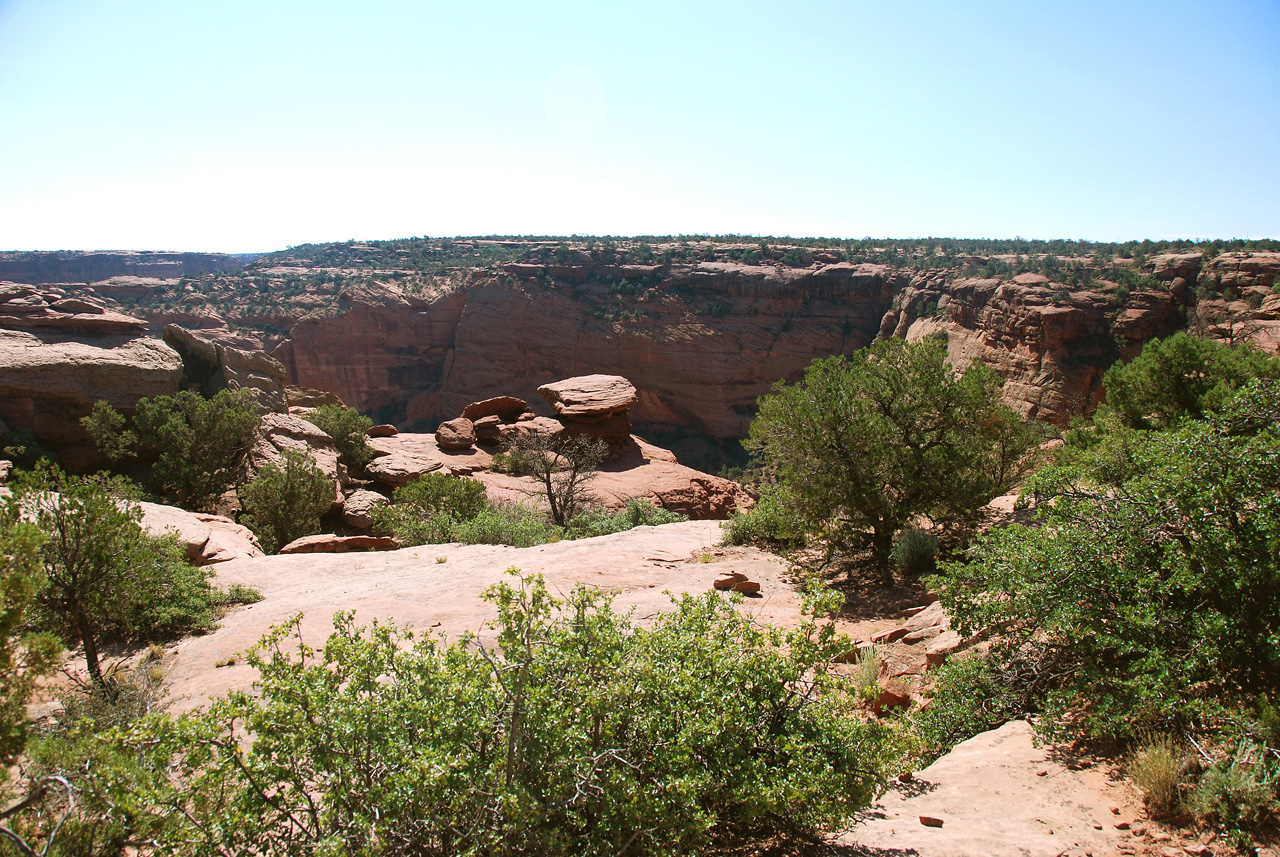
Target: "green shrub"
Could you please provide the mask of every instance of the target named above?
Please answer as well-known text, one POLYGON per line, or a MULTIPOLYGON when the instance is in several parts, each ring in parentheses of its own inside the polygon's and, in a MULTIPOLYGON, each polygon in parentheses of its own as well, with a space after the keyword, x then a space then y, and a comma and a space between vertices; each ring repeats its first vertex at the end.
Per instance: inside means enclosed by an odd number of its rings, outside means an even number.
POLYGON ((786 485, 761 484, 759 500, 747 511, 735 511, 728 521, 723 524, 723 544, 741 545, 760 544, 783 548, 800 546, 805 542, 807 525, 796 504, 795 497, 786 485))
POLYGON ((33 617, 37 626, 57 634, 66 644, 82 644, 87 669, 98 690, 111 691, 100 667, 100 647, 103 642, 168 639, 187 633, 209 630, 214 626, 217 595, 205 572, 186 563, 183 549, 172 536, 155 538, 142 529, 136 489, 121 479, 70 476, 53 466, 44 466, 32 472, 20 473, 13 483, 13 496, 5 501, 5 520, 15 521, 18 509, 45 534, 39 555, 42 574, 33 617))
POLYGON ((80 421, 105 459, 115 464, 135 454, 138 449, 156 457, 150 472, 156 490, 181 507, 208 512, 218 497, 242 478, 244 459, 256 438, 261 416, 248 391, 223 390, 208 400, 190 391, 138 401, 133 419, 134 429, 126 429, 127 420, 105 401, 96 402, 91 414, 80 421))
POLYGON ((1276 818, 1280 807, 1280 762, 1267 757, 1267 747, 1242 740, 1233 756, 1214 765, 1207 770, 1191 792, 1187 802, 1190 809, 1200 820, 1218 827, 1239 847, 1250 845, 1251 835, 1276 818))
POLYGON ((541 512, 519 504, 500 504, 487 507, 470 520, 457 523, 452 540, 467 544, 500 544, 515 547, 527 547, 559 540, 562 531, 548 523, 541 512))
POLYGON ((1132 428, 1170 428, 1185 419, 1198 419, 1219 410, 1239 388, 1256 378, 1280 379, 1280 359, 1245 344, 1234 347, 1210 340, 1178 333, 1168 339, 1147 341, 1137 359, 1110 368, 1104 379, 1107 404, 1132 428))
POLYGON ((622 510, 611 512, 601 507, 591 508, 571 521, 564 531, 565 538, 574 539, 587 538, 621 532, 640 526, 653 526, 688 521, 687 516, 656 506, 649 500, 632 498, 622 510))
POLYGON ((301 450, 289 448, 281 452, 283 468, 274 464, 264 466, 254 481, 242 487, 239 493, 245 513, 242 521, 252 529, 264 548, 271 554, 298 538, 320 532, 320 518, 331 509, 334 499, 334 482, 316 466, 309 454, 301 450))
POLYGON ((1016 671, 1003 671, 996 662, 979 654, 950 659, 940 667, 934 678, 928 707, 906 711, 905 718, 918 742, 923 763, 928 763, 949 751, 956 744, 1025 714, 1026 706, 1021 689, 1016 686, 1016 671))
POLYGON ((459 526, 471 520, 489 507, 483 484, 475 480, 434 473, 429 473, 395 490, 392 504, 371 509, 375 532, 394 536, 403 545, 437 544, 460 541, 457 534, 459 526))
POLYGON ((814 532, 822 532, 844 546, 867 549, 883 583, 892 583, 890 555, 896 533, 922 514, 941 524, 970 522, 990 499, 1016 483, 1039 439, 1023 419, 1000 401, 1001 378, 979 362, 958 374, 948 361, 946 346, 930 338, 914 344, 889 336, 851 355, 814 360, 797 384, 777 383, 770 395, 761 398, 744 447, 755 452, 789 490, 791 503, 814 532))
POLYGON ((380 625, 357 629, 350 614, 339 614, 323 650, 292 649, 297 620, 273 631, 249 657, 261 675, 258 693, 239 693, 177 720, 153 716, 143 728, 106 737, 119 758, 137 757, 134 778, 119 777, 111 823, 131 828, 134 838, 197 853, 323 854, 469 854, 682 855, 777 832, 810 835, 846 824, 883 789, 901 755, 892 728, 859 718, 844 682, 829 671, 829 660, 847 645, 811 621, 792 631, 762 628, 716 593, 684 598, 647 628, 637 628, 596 591, 579 587, 560 605, 537 578, 489 590, 499 611, 494 649, 468 638, 449 645, 380 625), (152 806, 138 806, 137 794, 148 794, 152 806))
POLYGON ((1184 420, 1175 431, 1155 432, 1116 428, 1067 464, 1037 473, 1030 486, 1040 497, 1036 527, 1014 525, 985 533, 971 551, 968 562, 946 565, 947 575, 935 580, 961 633, 999 627, 1003 642, 992 650, 997 658, 1023 653, 1036 675, 1042 727, 1101 739, 1132 740, 1144 731, 1181 731, 1196 723, 1216 724, 1232 711, 1245 709, 1280 680, 1280 509, 1280 424, 1267 417, 1280 403, 1278 387, 1255 383, 1245 388, 1212 421, 1184 420))
POLYGON ((894 565, 906 574, 917 576, 936 571, 937 538, 923 529, 915 527, 909 527, 901 533, 895 541, 890 557, 894 565))
POLYGON ((880 693, 879 679, 881 660, 878 649, 874 646, 869 646, 860 653, 856 662, 852 679, 856 696, 861 701, 869 704, 875 702, 880 693))
POLYGON ((374 422, 354 409, 336 404, 327 404, 300 415, 302 419, 309 421, 331 436, 342 461, 354 472, 362 471, 365 466, 373 457, 374 451, 367 442, 366 431, 374 422))

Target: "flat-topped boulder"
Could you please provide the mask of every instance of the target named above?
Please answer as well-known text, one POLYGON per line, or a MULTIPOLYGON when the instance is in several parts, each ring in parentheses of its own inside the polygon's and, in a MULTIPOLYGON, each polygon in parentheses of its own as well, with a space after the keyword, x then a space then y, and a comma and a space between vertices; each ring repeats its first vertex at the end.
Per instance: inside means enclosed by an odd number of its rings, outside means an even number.
POLYGON ((594 374, 570 378, 540 386, 537 390, 561 418, 605 418, 634 406, 638 400, 637 390, 626 378, 616 375, 594 374))
POLYGON ((398 488, 428 473, 439 471, 443 466, 440 460, 404 451, 398 451, 377 457, 366 465, 365 470, 370 477, 393 488, 398 488))
POLYGON ((502 422, 512 422, 518 419, 521 414, 528 410, 528 405, 525 400, 510 396, 497 396, 477 402, 470 403, 462 410, 462 417, 475 422, 490 416, 498 417, 502 422))

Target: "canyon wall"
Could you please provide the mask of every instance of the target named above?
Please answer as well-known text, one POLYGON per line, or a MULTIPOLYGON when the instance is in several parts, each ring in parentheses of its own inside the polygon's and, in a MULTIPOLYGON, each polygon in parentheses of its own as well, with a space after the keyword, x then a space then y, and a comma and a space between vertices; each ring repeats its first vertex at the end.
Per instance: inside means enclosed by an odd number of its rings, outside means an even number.
POLYGON ((707 262, 661 266, 609 264, 583 252, 561 264, 509 263, 473 272, 463 287, 433 298, 408 299, 391 286, 350 295, 339 315, 300 322, 276 353, 296 384, 335 391, 352 405, 404 423, 430 424, 457 415, 469 401, 507 393, 538 403, 537 385, 590 371, 625 375, 642 391, 632 419, 639 427, 676 429, 722 442, 743 438, 758 399, 779 379, 795 380, 815 357, 849 353, 882 336, 945 338, 957 366, 982 360, 1004 377, 1006 400, 1030 417, 1061 424, 1100 400, 1102 374, 1115 360, 1134 356, 1146 340, 1184 328, 1197 309, 1216 309, 1208 332, 1223 339, 1222 318, 1247 316, 1256 342, 1273 350, 1280 323, 1280 296, 1269 293, 1280 267, 1277 254, 1248 254, 1203 262, 1197 254, 1159 256, 1147 262, 1142 286, 1131 291, 1107 280, 1073 288, 1036 272, 991 279, 958 276, 956 270, 911 271, 870 264, 816 262, 804 267, 707 262), (1256 291, 1253 302, 1203 297, 1197 303, 1194 287, 1201 276, 1256 291))
POLYGON ((27 284, 92 283, 120 276, 174 278, 199 274, 239 270, 243 263, 234 256, 216 253, 152 252, 141 251, 59 252, 0 252, 0 280, 27 284))

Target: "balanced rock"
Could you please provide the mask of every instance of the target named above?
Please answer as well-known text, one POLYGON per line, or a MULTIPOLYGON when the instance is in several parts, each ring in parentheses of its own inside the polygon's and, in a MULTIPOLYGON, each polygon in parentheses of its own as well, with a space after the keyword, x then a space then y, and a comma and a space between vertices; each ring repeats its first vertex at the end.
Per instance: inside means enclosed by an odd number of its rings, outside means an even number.
POLYGON ((498 396, 477 402, 470 403, 464 408, 461 416, 473 422, 491 416, 496 416, 503 422, 514 422, 529 407, 523 399, 509 396, 498 396))
POLYGON ((461 450, 471 448, 476 442, 475 427, 471 420, 464 417, 442 422, 435 433, 438 446, 443 450, 461 450))
POLYGON ((348 525, 362 530, 370 528, 373 524, 372 509, 376 507, 388 505, 389 501, 384 495, 369 490, 359 489, 346 496, 343 507, 343 519, 348 525))
POLYGON ((561 418, 604 418, 625 410, 636 404, 638 397, 636 389, 627 379, 616 375, 595 374, 575 377, 539 386, 538 391, 561 418))

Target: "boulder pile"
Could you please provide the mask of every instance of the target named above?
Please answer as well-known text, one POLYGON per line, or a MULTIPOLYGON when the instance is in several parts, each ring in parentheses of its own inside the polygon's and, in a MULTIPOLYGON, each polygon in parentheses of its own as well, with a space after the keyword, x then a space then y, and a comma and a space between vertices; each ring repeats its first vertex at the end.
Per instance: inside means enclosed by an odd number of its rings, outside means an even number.
POLYGON ((585 436, 604 440, 609 446, 611 459, 620 457, 631 438, 631 423, 628 411, 638 400, 636 388, 624 377, 613 375, 596 374, 576 377, 542 385, 537 390, 556 412, 555 418, 537 416, 525 400, 510 396, 500 396, 468 404, 459 417, 441 423, 435 434, 438 449, 452 451, 468 450, 477 444, 490 447, 508 444, 522 434, 541 434, 565 437, 585 436))

